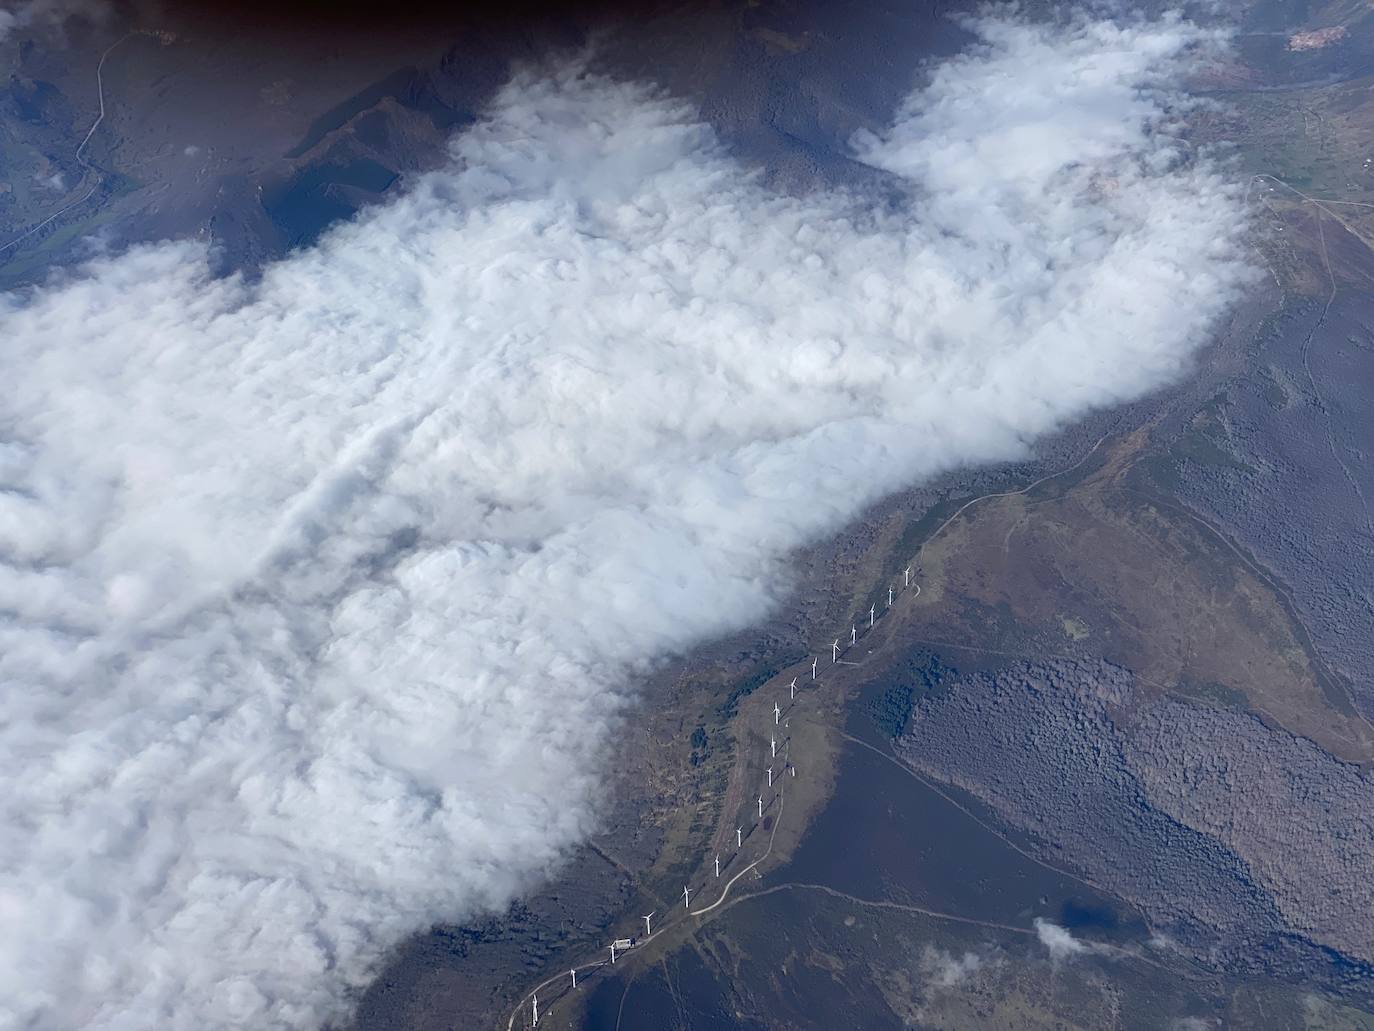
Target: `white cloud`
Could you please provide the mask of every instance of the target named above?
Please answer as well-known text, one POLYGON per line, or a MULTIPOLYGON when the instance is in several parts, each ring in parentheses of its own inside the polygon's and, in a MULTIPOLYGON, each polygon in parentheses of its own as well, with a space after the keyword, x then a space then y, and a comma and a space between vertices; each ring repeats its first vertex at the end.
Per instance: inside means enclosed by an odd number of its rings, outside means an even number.
POLYGON ((1067 929, 1040 918, 1036 918, 1033 923, 1038 939, 1048 950, 1053 961, 1058 962, 1090 950, 1089 946, 1072 935, 1067 929))
POLYGON ((1089 408, 1137 396, 1177 375, 1246 279, 1239 194, 1204 166, 1183 167, 1154 130, 1199 33, 1180 23, 1046 28, 982 21, 986 47, 939 70, 889 135, 857 144, 863 158, 908 180, 912 202, 900 215, 856 196, 779 197, 734 163, 677 102, 570 70, 518 78, 454 147, 452 166, 265 272, 259 284, 212 277, 200 246, 176 242, 99 260, 64 283, 0 302, 7 374, 0 382, 0 669, 5 792, 0 793, 0 1026, 139 1028, 312 1026, 335 1013, 393 943, 430 923, 500 906, 547 871, 594 826, 597 779, 629 686, 650 661, 755 619, 786 592, 789 549, 837 528, 882 494, 956 464, 1006 457, 1089 408))
POLYGON ((923 948, 920 965, 929 986, 938 989, 949 989, 959 985, 982 969, 984 961, 978 954, 968 951, 957 957, 948 951, 927 945, 923 948))

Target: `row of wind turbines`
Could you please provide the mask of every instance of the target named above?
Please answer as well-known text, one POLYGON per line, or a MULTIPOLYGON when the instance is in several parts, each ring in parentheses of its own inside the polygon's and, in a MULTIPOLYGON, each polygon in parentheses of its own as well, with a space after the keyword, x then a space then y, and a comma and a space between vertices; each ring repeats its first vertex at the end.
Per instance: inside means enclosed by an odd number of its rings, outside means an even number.
MULTIPOLYGON (((757 819, 749 828, 750 834, 762 824, 765 812, 776 801, 781 807, 783 776, 775 776, 772 762, 778 758, 778 734, 787 728, 781 717, 792 709, 797 696, 799 677, 793 676, 789 684, 789 707, 785 711, 775 699, 772 712, 774 719, 769 735, 769 764, 766 768, 766 784, 757 797, 757 819), (765 805, 764 790, 773 791, 765 805)), ((699 896, 703 888, 693 889, 690 884, 683 887, 684 916, 679 919, 701 915, 723 902, 733 882, 764 859, 766 852, 728 882, 714 903, 696 910, 690 909, 693 893, 699 896)), ((831 665, 842 664, 841 655, 858 643, 858 622, 851 624, 849 643, 842 648, 840 637, 834 640, 831 647, 831 665)), ((618 956, 637 945, 635 938, 616 938, 609 945, 609 964, 614 965, 618 956)), ((540 1019, 538 991, 555 981, 556 976, 538 986, 530 995, 530 1028, 538 1028, 540 1019)), ((783 773, 795 778, 798 770, 787 757, 791 736, 787 733, 783 741, 783 773)), ((655 912, 643 916, 645 941, 652 937, 655 912)), ((736 828, 736 856, 742 852, 745 828, 742 824, 736 828)), ((875 627, 879 615, 874 603, 868 613, 867 630, 875 627)), ((903 572, 903 591, 912 587, 912 566, 907 566, 903 572)), ((716 853, 713 860, 714 880, 719 880, 722 870, 720 853, 716 853)), ((819 681, 819 658, 812 657, 810 681, 819 681)), ((576 990, 578 986, 578 967, 569 969, 570 980, 568 990, 576 990)), ((888 586, 886 611, 893 606, 897 588, 888 586)), ((604 967, 606 960, 582 965, 598 968, 604 967)), ((917 584, 915 590, 918 596, 921 587, 917 584)))

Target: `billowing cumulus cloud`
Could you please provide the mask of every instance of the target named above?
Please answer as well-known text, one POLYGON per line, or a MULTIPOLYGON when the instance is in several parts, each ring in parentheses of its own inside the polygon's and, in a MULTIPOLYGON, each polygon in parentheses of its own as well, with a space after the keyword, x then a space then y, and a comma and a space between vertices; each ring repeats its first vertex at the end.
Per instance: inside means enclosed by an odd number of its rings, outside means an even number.
POLYGON ((0 662, 4 791, 0 795, 0 1024, 19 1027, 180 1028, 311 1026, 336 1013, 389 947, 414 930, 505 904, 594 827, 597 778, 628 691, 649 662, 754 619, 785 592, 784 556, 887 492, 960 463, 1007 457, 1087 409, 1135 397, 1177 375, 1246 280, 1239 196, 1212 169, 1184 162, 1160 129, 1202 34, 1180 22, 1047 28, 984 20, 980 49, 937 70, 889 132, 855 141, 858 158, 888 171, 909 197, 900 209, 856 195, 776 196, 734 162, 683 106, 646 88, 604 81, 575 68, 519 77, 454 145, 451 166, 249 282, 214 278, 201 246, 177 242, 112 257, 0 308, 6 375, 0 379, 0 662))

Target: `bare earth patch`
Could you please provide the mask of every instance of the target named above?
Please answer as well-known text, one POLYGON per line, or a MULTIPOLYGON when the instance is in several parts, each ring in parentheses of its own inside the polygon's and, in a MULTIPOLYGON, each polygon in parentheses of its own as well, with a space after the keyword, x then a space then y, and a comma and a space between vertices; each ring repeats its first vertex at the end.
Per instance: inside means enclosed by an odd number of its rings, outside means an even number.
POLYGON ((1297 32, 1290 37, 1287 47, 1288 51, 1302 51, 1318 49, 1329 45, 1345 37, 1347 33, 1345 26, 1334 26, 1321 29, 1297 32))

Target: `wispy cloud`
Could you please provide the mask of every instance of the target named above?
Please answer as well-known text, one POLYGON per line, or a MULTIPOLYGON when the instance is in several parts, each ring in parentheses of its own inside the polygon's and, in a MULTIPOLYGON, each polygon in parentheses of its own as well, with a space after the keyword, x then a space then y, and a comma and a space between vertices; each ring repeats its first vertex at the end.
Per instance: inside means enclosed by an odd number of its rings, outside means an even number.
POLYGON ((502 906, 594 827, 598 778, 629 686, 650 661, 755 619, 787 591, 784 557, 886 492, 957 464, 1006 457, 1087 409, 1135 397, 1175 376, 1246 280, 1239 195, 1208 167, 1185 163, 1159 128, 1201 33, 1180 22, 1046 27, 984 20, 980 49, 941 68, 888 133, 856 142, 859 157, 891 172, 910 194, 902 211, 852 195, 776 196, 734 163, 680 103, 573 69, 518 77, 455 146, 451 166, 249 282, 212 277, 203 247, 175 242, 100 260, 64 281, 0 305, 7 374, 0 383, 0 573, 3 793, 0 797, 0 1022, 52 1027, 310 1026, 335 1013, 392 944, 430 922, 502 906))
POLYGON ((106 6, 101 0, 13 0, 0 9, 0 43, 12 33, 35 26, 49 26, 59 24, 70 17, 79 15, 92 18, 104 17, 106 6))
POLYGON ((960 956, 956 956, 948 951, 927 945, 922 952, 920 966, 929 987, 939 989, 949 989, 959 985, 979 972, 985 964, 984 959, 974 952, 966 951, 960 956))
POLYGON ((1088 944, 1074 937, 1069 930, 1040 918, 1036 918, 1033 923, 1038 938, 1048 951, 1053 961, 1059 962, 1090 950, 1088 944))

